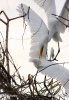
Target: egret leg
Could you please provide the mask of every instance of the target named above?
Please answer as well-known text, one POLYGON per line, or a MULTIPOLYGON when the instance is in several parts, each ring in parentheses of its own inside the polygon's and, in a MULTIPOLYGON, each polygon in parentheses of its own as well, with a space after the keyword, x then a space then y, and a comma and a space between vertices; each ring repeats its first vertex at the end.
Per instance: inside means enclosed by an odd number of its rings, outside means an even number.
POLYGON ((59 42, 58 43, 58 51, 54 59, 53 58, 53 62, 55 59, 57 62, 57 59, 56 59, 59 53, 60 53, 60 49, 59 42))

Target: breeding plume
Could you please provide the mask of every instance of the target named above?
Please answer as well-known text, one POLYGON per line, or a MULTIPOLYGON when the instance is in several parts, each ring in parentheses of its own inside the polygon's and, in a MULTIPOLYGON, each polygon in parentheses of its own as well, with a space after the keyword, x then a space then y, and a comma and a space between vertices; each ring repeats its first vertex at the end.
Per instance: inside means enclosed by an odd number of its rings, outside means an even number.
POLYGON ((65 19, 69 19, 69 0, 66 0, 66 1, 61 12, 60 16, 63 16, 61 17, 57 17, 56 12, 55 0, 33 0, 40 8, 39 12, 37 14, 37 10, 36 12, 31 9, 32 8, 27 6, 23 4, 22 4, 18 6, 18 9, 17 9, 20 14, 21 15, 25 15, 24 20, 24 22, 27 28, 27 24, 29 26, 31 33, 31 46, 29 56, 30 54, 30 62, 31 60, 34 64, 36 68, 37 67, 38 70, 43 70, 41 69, 46 68, 42 71, 41 71, 43 74, 48 75, 53 78, 56 78, 65 88, 68 93, 69 91, 69 71, 62 66, 59 65, 54 62, 47 61, 46 54, 47 56, 47 48, 48 42, 52 39, 57 42, 61 42, 62 40, 61 36, 60 38, 60 33, 64 33, 64 32, 66 28, 67 26, 68 28, 68 21, 65 19), (43 13, 40 11, 43 10, 44 12, 44 16, 46 17, 41 16, 43 13), (46 21, 43 20, 47 19, 46 20, 46 21), (48 66, 50 67, 47 67, 48 66))

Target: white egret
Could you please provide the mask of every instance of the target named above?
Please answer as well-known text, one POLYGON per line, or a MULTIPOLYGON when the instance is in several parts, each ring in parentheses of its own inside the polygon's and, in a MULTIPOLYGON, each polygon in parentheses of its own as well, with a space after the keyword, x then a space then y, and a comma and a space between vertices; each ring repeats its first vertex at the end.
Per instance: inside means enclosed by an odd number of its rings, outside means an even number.
POLYGON ((65 19, 69 19, 69 10, 68 12, 69 6, 69 0, 66 0, 65 4, 60 15, 61 16, 64 18, 57 17, 57 18, 53 15, 51 14, 56 14, 55 0, 34 0, 38 5, 44 9, 45 13, 45 15, 47 23, 45 23, 43 19, 29 7, 25 5, 22 5, 21 3, 21 9, 20 6, 17 8, 19 9, 17 9, 20 14, 20 15, 25 14, 27 15, 24 18, 24 22, 26 21, 27 23, 26 24, 30 26, 31 34, 31 42, 30 57, 30 62, 31 60, 34 64, 36 68, 37 66, 38 71, 40 71, 40 69, 42 73, 46 75, 48 75, 53 78, 56 78, 65 88, 68 93, 69 91, 69 70, 68 70, 65 68, 59 65, 54 62, 47 61, 47 59, 45 59, 45 57, 46 55, 48 42, 53 38, 53 39, 58 42, 63 40, 62 39, 60 36, 60 32, 63 33, 64 33, 64 32, 66 28, 67 25, 68 27, 68 21, 65 19), (45 68, 46 69, 42 70, 43 68, 45 68), (48 68, 46 68, 44 67, 46 67, 48 68))
POLYGON ((69 19, 69 10, 68 12, 69 6, 69 1, 67 0, 66 0, 65 5, 64 5, 60 14, 60 16, 64 17, 62 18, 56 18, 52 15, 56 15, 56 11, 55 0, 34 0, 35 2, 36 3, 42 8, 44 9, 46 15, 46 19, 49 32, 49 38, 51 39, 52 38, 56 41, 58 42, 58 52, 55 58, 55 60, 57 56, 60 51, 59 45, 59 41, 62 42, 62 38, 60 36, 60 32, 63 33, 64 33, 64 32, 66 28, 66 26, 68 26, 69 25, 69 21, 68 21, 64 19, 69 19))

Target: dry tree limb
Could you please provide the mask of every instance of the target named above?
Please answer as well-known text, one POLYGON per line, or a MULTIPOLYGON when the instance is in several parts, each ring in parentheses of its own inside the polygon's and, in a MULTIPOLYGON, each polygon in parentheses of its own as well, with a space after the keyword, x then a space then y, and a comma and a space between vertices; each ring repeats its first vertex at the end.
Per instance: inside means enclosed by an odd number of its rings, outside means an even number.
MULTIPOLYGON (((7 66, 7 70, 10 75, 10 73, 9 60, 9 54, 8 45, 8 41, 9 29, 9 22, 16 19, 21 18, 26 16, 28 14, 25 14, 22 16, 17 17, 9 19, 6 13, 2 10, 0 13, 1 15, 3 13, 5 16, 7 20, 7 22, 6 22, 1 19, 0 20, 2 22, 6 25, 6 50, 4 54, 5 54, 7 66)), ((19 73, 17 68, 16 67, 14 63, 14 67, 17 73, 20 80, 21 82, 21 77, 19 73)), ((9 81, 10 83, 10 78, 9 81)), ((29 13, 29 12, 28 11, 28 13, 29 13)))
POLYGON ((32 96, 34 96, 34 89, 36 92, 36 87, 34 86, 33 77, 33 76, 29 74, 28 76, 29 84, 29 88, 32 96), (33 91, 31 88, 32 85, 33 91))
POLYGON ((69 19, 67 19, 61 16, 55 15, 57 14, 51 14, 54 15, 56 19, 62 23, 66 28, 69 27, 69 25, 66 24, 62 22, 59 18, 61 18, 69 22, 69 19))

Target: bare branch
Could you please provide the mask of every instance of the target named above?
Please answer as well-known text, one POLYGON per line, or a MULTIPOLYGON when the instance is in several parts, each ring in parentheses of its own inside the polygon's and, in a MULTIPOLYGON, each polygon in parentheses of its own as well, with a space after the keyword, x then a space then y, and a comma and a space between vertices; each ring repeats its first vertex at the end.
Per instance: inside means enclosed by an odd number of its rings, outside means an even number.
POLYGON ((15 20, 16 19, 21 18, 26 16, 26 13, 25 15, 13 18, 9 19, 9 21, 15 20))
POLYGON ((7 24, 7 23, 1 19, 0 20, 0 21, 4 23, 6 26, 7 24))
POLYGON ((57 14, 51 14, 53 15, 63 19, 69 21, 69 19, 67 19, 61 16, 55 15, 57 14))
POLYGON ((7 20, 9 19, 7 15, 4 11, 1 11, 0 14, 2 14, 2 12, 5 16, 7 20))

